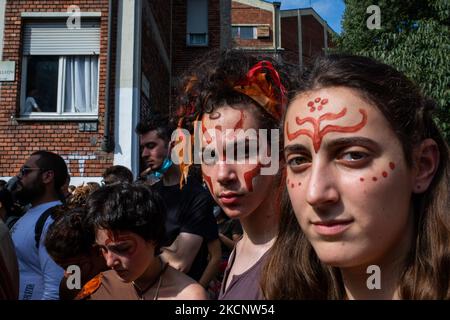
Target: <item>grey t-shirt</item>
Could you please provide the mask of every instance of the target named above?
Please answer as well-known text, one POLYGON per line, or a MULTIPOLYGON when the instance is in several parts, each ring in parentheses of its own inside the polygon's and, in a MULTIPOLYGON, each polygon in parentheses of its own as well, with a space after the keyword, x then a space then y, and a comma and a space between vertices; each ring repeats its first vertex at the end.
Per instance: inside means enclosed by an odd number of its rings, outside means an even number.
POLYGON ((262 269, 268 257, 268 250, 253 266, 243 273, 239 275, 234 275, 226 291, 225 290, 225 286, 231 269, 234 263, 236 253, 234 248, 230 256, 228 264, 225 270, 223 281, 218 299, 221 300, 265 300, 260 285, 260 280, 262 269))

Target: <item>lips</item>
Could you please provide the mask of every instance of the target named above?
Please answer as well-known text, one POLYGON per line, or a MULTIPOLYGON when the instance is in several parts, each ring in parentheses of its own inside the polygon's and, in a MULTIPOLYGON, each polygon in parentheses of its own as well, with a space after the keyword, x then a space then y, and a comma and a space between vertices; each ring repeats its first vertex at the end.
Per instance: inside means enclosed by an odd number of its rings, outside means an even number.
POLYGON ((335 219, 337 220, 321 221, 312 222, 313 227, 316 233, 320 235, 327 236, 335 236, 341 234, 347 230, 351 225, 354 221, 351 219, 339 219, 341 220, 335 219))
POLYGON ((219 196, 219 198, 222 204, 227 205, 236 205, 241 199, 243 195, 241 194, 236 193, 232 192, 227 192, 229 193, 221 193, 219 196))

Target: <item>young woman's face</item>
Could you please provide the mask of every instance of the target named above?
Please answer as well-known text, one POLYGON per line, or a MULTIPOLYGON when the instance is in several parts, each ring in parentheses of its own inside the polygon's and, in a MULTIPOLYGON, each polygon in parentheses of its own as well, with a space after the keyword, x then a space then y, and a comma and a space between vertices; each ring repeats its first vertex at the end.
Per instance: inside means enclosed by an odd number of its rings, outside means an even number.
POLYGON ((152 242, 145 241, 142 237, 132 232, 122 231, 114 233, 109 230, 98 229, 96 233, 96 243, 99 247, 106 261, 107 266, 115 271, 120 279, 125 282, 129 282, 134 281, 140 277, 147 269, 154 258, 155 260, 154 253, 155 247, 152 242))
POLYGON ((388 256, 404 254, 408 247, 412 228, 412 214, 410 214, 410 203, 413 186, 412 174, 405 162, 401 145, 385 118, 377 108, 360 97, 356 91, 340 86, 303 93, 291 103, 286 116, 284 130, 285 145, 284 149, 287 165, 287 188, 297 219, 320 259, 327 264, 339 267, 355 267, 375 263, 388 256))
POLYGON ((202 120, 202 129, 203 133, 202 142, 202 172, 204 180, 215 200, 229 217, 240 218, 247 216, 259 208, 262 204, 267 202, 269 197, 274 194, 272 188, 274 180, 274 175, 261 175, 261 165, 256 151, 251 147, 257 145, 258 138, 247 130, 252 129, 257 133, 259 125, 254 113, 259 112, 256 106, 248 106, 237 109, 225 106, 210 114, 205 114, 202 120), (239 148, 246 152, 238 152, 239 148), (230 147, 235 148, 232 153, 230 147), (242 133, 247 133, 246 138, 242 133))

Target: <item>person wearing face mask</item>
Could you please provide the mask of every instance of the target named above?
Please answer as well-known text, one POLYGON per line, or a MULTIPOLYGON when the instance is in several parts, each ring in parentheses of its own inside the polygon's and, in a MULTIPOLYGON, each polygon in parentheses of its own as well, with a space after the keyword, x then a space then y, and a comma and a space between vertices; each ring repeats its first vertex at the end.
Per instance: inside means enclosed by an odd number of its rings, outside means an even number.
POLYGON ((152 185, 152 189, 157 191, 162 197, 167 208, 166 231, 161 257, 173 267, 183 272, 206 287, 211 277, 207 274, 213 274, 218 271, 221 253, 217 255, 218 259, 208 259, 208 247, 213 248, 220 247, 217 225, 213 212, 213 201, 207 190, 202 186, 201 182, 194 177, 190 177, 187 183, 181 189, 179 183, 181 176, 181 172, 178 166, 173 164, 170 156, 173 145, 171 141, 171 136, 174 128, 170 126, 168 119, 159 115, 155 115, 150 118, 144 120, 137 125, 136 132, 140 136, 141 155, 146 168, 141 175, 141 180, 144 176, 146 184, 152 185))

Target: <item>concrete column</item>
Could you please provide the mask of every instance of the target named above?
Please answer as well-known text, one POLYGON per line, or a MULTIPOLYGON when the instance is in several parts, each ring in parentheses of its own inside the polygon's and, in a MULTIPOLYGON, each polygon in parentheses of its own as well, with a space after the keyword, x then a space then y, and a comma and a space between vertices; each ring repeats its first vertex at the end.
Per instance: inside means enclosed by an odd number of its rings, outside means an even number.
POLYGON ((276 51, 280 48, 281 44, 281 40, 280 42, 281 36, 281 29, 280 12, 281 2, 273 2, 275 12, 274 31, 275 45, 275 49, 276 51))
POLYGON ((114 165, 123 165, 131 169, 134 175, 137 176, 139 169, 139 142, 134 130, 139 120, 140 110, 141 76, 141 53, 142 5, 141 0, 121 0, 118 4, 116 72, 115 107, 115 140, 114 165))

